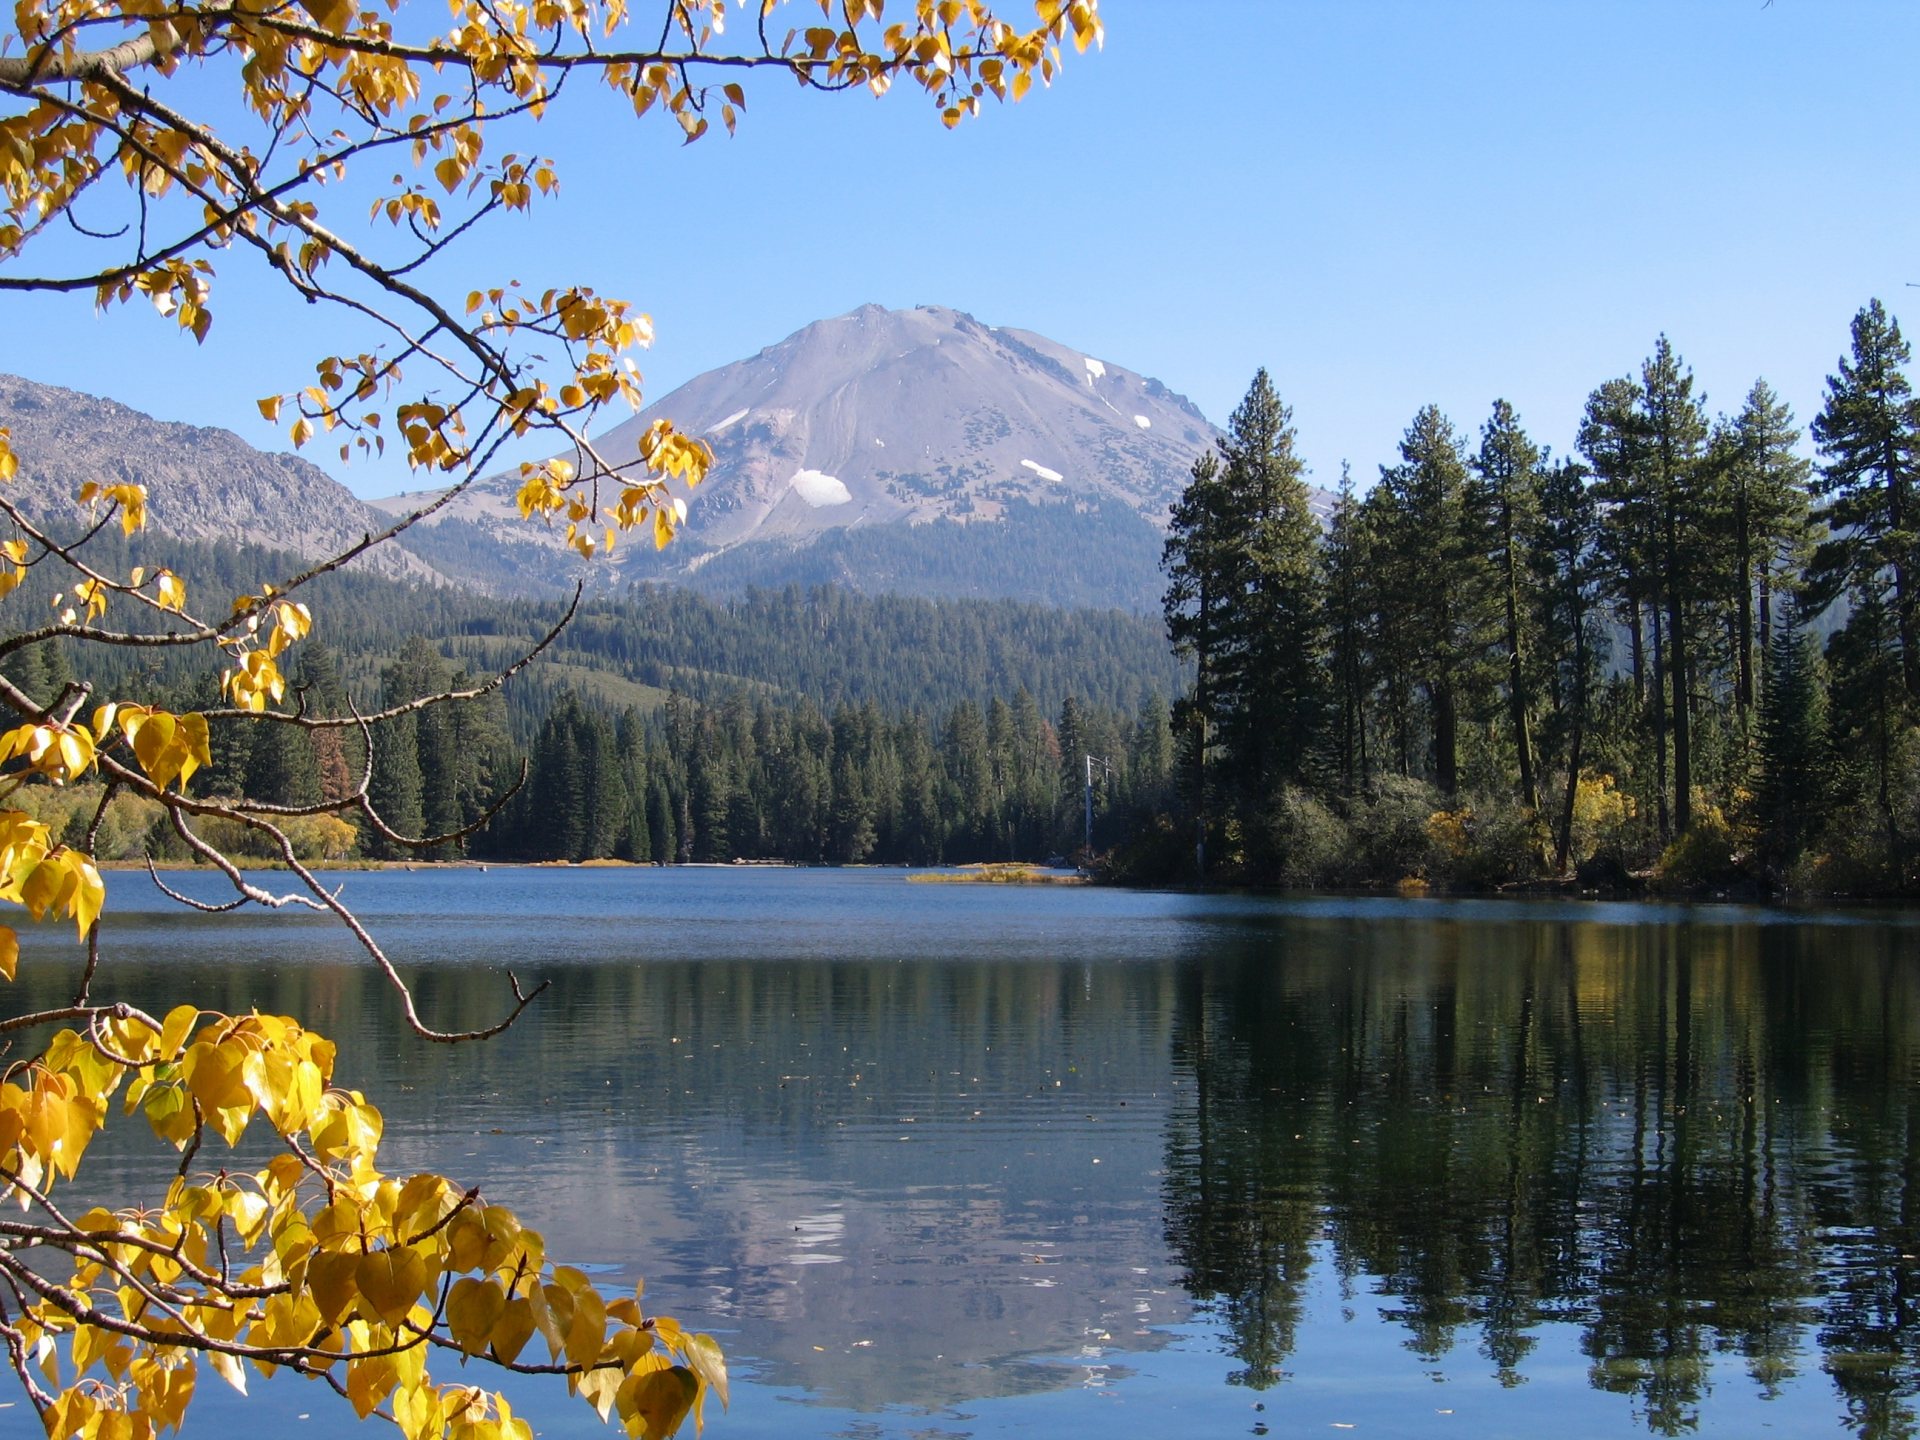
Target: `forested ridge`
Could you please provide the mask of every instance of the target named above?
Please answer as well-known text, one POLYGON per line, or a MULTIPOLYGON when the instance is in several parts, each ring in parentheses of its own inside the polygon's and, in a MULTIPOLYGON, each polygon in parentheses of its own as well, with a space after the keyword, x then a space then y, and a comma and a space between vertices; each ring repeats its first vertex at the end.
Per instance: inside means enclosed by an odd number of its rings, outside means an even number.
MULTIPOLYGON (((1636 371, 1596 386, 1579 416, 1574 454, 1545 451, 1503 400, 1472 433, 1425 406, 1364 495, 1347 474, 1327 525, 1312 516, 1291 414, 1263 370, 1175 507, 1163 556, 1165 629, 1122 611, 1068 611, 1008 601, 931 601, 793 586, 725 601, 651 585, 585 604, 561 637, 503 691, 373 725, 372 798, 400 834, 457 836, 427 853, 520 859, 944 863, 1072 855, 1091 839, 1092 860, 1120 878, 1326 886, 1546 883, 1904 894, 1920 883, 1920 417, 1899 325, 1877 300, 1862 310, 1809 428, 1759 379, 1732 413, 1712 415, 1690 369, 1663 335, 1636 371)), ((347 715, 471 685, 530 650, 563 613, 556 601, 490 601, 460 590, 333 574, 310 592, 322 623, 291 678, 307 714, 347 715)), ((214 724, 214 765, 194 783, 296 807, 339 798, 366 768, 361 732, 214 724)), ((147 654, 140 673, 87 675, 186 708, 217 704, 214 678, 147 654)), ((176 542, 169 553, 191 586, 236 587, 266 556, 176 542)), ((295 827, 310 852, 395 857, 412 852, 383 836, 318 816, 295 827)), ((169 845, 124 798, 110 807, 103 855, 169 845)), ((10 673, 35 693, 56 691, 70 662, 43 646, 15 657, 10 673)), ((87 796, 41 797, 51 819, 74 825, 87 796)), ((101 534, 109 565, 142 563, 138 546, 101 534)))
MULTIPOLYGON (((559 638, 505 687, 479 700, 436 706, 371 726, 371 798, 402 836, 443 836, 474 826, 526 772, 525 785, 479 830, 423 852, 430 858, 861 861, 906 863, 1050 857, 1083 844, 1085 754, 1098 755, 1099 844, 1116 842, 1123 813, 1162 794, 1172 751, 1167 702, 1181 674, 1156 621, 1119 611, 1072 611, 1018 602, 867 597, 830 587, 753 592, 730 601, 644 585, 623 596, 586 601, 559 638)), ((347 716, 473 685, 528 653, 562 616, 559 602, 507 601, 350 573, 321 576, 304 592, 319 620, 291 669, 289 707, 314 716, 347 716)), ((196 790, 304 807, 346 795, 367 769, 362 733, 216 720, 210 734, 213 764, 194 781, 196 790)), ((87 680, 187 711, 221 704, 216 674, 163 652, 86 654, 87 680)), ((246 548, 173 542, 165 554, 192 594, 239 593, 251 576, 296 571, 298 562, 246 548)), ((144 806, 123 795, 111 803, 94 848, 104 858, 179 853, 179 841, 144 806)), ((318 857, 405 858, 420 853, 331 816, 289 822, 299 848, 318 857)), ((99 799, 97 787, 30 787, 24 793, 42 817, 79 839, 99 799)), ((74 670, 67 651, 43 644, 11 658, 7 672, 32 694, 55 695, 74 670)), ((142 545, 104 532, 91 543, 108 566, 152 564, 142 545)), ((46 580, 30 575, 22 590, 28 604, 53 598, 46 580)), ((245 855, 258 841, 239 831, 217 838, 245 855)))
POLYGON ((1595 387, 1578 421, 1576 454, 1556 457, 1536 444, 1504 400, 1470 433, 1429 405, 1412 417, 1393 463, 1363 496, 1346 476, 1329 526, 1311 524, 1291 414, 1261 371, 1215 454, 1197 462, 1166 542, 1166 622, 1195 679, 1176 707, 1178 794, 1126 857, 1133 874, 1188 874, 1304 885, 1418 882, 1484 885, 1578 875, 1589 882, 1905 894, 1920 880, 1920 530, 1916 530, 1920 414, 1905 371, 1912 356, 1895 320, 1878 300, 1861 310, 1808 435, 1763 378, 1732 412, 1711 416, 1693 374, 1664 335, 1638 370, 1595 387))

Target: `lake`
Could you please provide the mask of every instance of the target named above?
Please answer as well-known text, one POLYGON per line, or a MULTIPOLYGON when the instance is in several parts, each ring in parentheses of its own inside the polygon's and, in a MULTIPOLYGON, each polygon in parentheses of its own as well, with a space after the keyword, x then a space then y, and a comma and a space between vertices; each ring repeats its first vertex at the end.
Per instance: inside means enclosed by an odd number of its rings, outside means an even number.
MULTIPOLYGON (((414 984, 428 1022, 461 1029, 498 1018, 510 970, 553 987, 509 1034, 480 1046, 432 1047, 406 1037, 393 999, 335 926, 314 916, 184 913, 131 873, 111 876, 105 992, 137 1002, 291 1012, 340 1042, 337 1082, 367 1091, 387 1114, 386 1169, 442 1169, 545 1230, 551 1254, 625 1290, 644 1275, 649 1305, 720 1337, 735 1373, 733 1412, 708 1421, 715 1440, 1315 1434, 1370 1436, 1911 1435, 1920 1385, 1920 914, 1532 902, 1285 899, 908 883, 900 871, 496 869, 336 876, 414 984)), ((322 1438, 359 1433, 343 1401, 284 1375, 240 1401, 207 1375, 187 1434, 219 1434, 238 1419, 322 1438)), ((131 1194, 156 1157, 149 1137, 116 1116, 88 1165, 103 1194, 131 1194)), ((32 935, 10 1005, 63 1001, 75 957, 32 935)), ((544 1436, 616 1434, 555 1388, 510 1386, 544 1436)), ((176 879, 211 898, 215 876, 176 879)))

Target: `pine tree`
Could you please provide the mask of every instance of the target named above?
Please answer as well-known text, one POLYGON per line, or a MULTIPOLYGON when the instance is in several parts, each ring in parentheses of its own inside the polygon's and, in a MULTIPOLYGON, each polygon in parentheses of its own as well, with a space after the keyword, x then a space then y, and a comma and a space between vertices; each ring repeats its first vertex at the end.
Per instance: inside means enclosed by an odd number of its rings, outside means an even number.
POLYGON ((1164 697, 1156 690, 1149 693, 1136 718, 1131 742, 1129 770, 1135 803, 1156 807, 1167 800, 1166 787, 1172 772, 1173 750, 1169 712, 1164 697))
MULTIPOLYGON (((1636 717, 1631 739, 1651 753, 1651 790, 1636 785, 1644 810, 1654 814, 1663 845, 1672 831, 1667 795, 1666 725, 1663 692, 1660 567, 1657 563, 1659 524, 1656 500, 1644 482, 1648 448, 1641 386, 1630 376, 1604 382, 1588 397, 1577 441, 1592 470, 1595 494, 1601 506, 1597 547, 1605 575, 1605 590, 1628 640, 1628 659, 1636 717)), ((1645 776, 1646 764, 1633 768, 1645 776)))
POLYGON ((1309 509, 1304 465, 1296 453, 1292 417, 1262 368, 1232 416, 1221 442, 1220 480, 1234 540, 1226 547, 1226 590, 1231 597, 1218 652, 1216 705, 1235 780, 1241 793, 1258 806, 1278 786, 1307 779, 1323 738, 1325 682, 1322 651, 1324 619, 1318 562, 1319 531, 1309 509))
POLYGON ((1657 554, 1666 609, 1667 669, 1671 700, 1674 829, 1683 835, 1690 825, 1693 770, 1692 718, 1693 656, 1691 627, 1695 602, 1710 591, 1702 566, 1715 525, 1713 498, 1705 482, 1708 474, 1701 465, 1708 431, 1702 398, 1693 394, 1693 379, 1663 334, 1642 369, 1641 384, 1647 468, 1643 479, 1652 496, 1658 528, 1657 554))
POLYGON ((1601 565, 1599 508, 1584 467, 1570 459, 1537 470, 1534 530, 1527 553, 1535 575, 1536 625, 1545 653, 1554 659, 1548 673, 1550 690, 1556 701, 1551 733, 1565 757, 1566 780, 1556 838, 1555 871, 1564 874, 1568 864, 1578 783, 1584 760, 1591 694, 1601 653, 1596 621, 1600 600, 1601 565))
POLYGON ((245 774, 245 793, 251 798, 286 806, 310 806, 322 802, 322 776, 307 732, 291 724, 269 724, 255 726, 245 774))
POLYGON ((1368 778, 1367 730, 1369 594, 1373 564, 1365 512, 1356 498, 1349 466, 1343 461, 1340 486, 1321 550, 1322 586, 1325 597, 1328 644, 1327 666, 1334 696, 1330 734, 1341 794, 1350 800, 1368 778))
MULTIPOLYGON (((339 727, 315 730, 309 736, 322 799, 332 803, 354 792, 365 767, 365 739, 357 727, 339 727)), ((349 698, 332 651, 315 636, 301 646, 294 682, 299 702, 307 715, 325 718, 345 718, 350 712, 349 698)))
POLYGON ((1762 378, 1753 384, 1741 411, 1716 444, 1727 478, 1728 519, 1735 591, 1736 703, 1742 715, 1754 704, 1755 610, 1761 654, 1770 656, 1773 631, 1773 599, 1783 568, 1791 568, 1806 544, 1811 524, 1807 484, 1813 467, 1796 451, 1801 434, 1789 407, 1762 378))
POLYGON ((1529 616, 1527 535, 1536 522, 1536 468, 1541 458, 1508 401, 1498 400, 1484 429, 1474 468, 1478 479, 1476 505, 1486 518, 1491 560, 1499 590, 1506 666, 1508 712, 1523 804, 1532 812, 1540 805, 1533 753, 1530 637, 1525 633, 1529 616))
POLYGON ((1829 641, 1827 656, 1830 678, 1830 726, 1835 736, 1835 751, 1864 772, 1864 781, 1871 794, 1863 797, 1879 818, 1886 854, 1897 862, 1904 846, 1894 794, 1895 743, 1907 705, 1897 621, 1890 601, 1891 581, 1883 574, 1866 574, 1852 587, 1848 623, 1829 641))
POLYGON ((1818 614, 1850 587, 1870 583, 1870 576, 1883 570, 1891 576, 1890 606, 1898 639, 1904 689, 1909 697, 1920 698, 1920 624, 1916 624, 1916 605, 1920 603, 1920 540, 1920 510, 1916 509, 1916 476, 1920 474, 1920 411, 1904 371, 1912 356, 1896 322, 1876 298, 1853 319, 1851 356, 1840 359, 1838 373, 1828 378, 1826 402, 1811 428, 1823 459, 1814 493, 1827 501, 1818 514, 1833 536, 1817 550, 1810 572, 1810 602, 1818 614))
POLYGON ((1218 671, 1227 643, 1233 595, 1233 557, 1237 541, 1218 458, 1208 451, 1194 460, 1188 485, 1171 511, 1161 566, 1169 576, 1162 607, 1174 654, 1193 663, 1192 689, 1174 706, 1173 726, 1187 761, 1189 805, 1194 817, 1196 869, 1205 874, 1211 749, 1218 729, 1218 671))
POLYGON ((1498 619, 1495 578, 1489 559, 1484 518, 1474 502, 1458 435, 1436 406, 1419 411, 1400 444, 1401 465, 1382 468, 1380 482, 1367 499, 1368 520, 1378 538, 1377 567, 1382 593, 1381 629, 1394 637, 1397 664, 1426 697, 1432 777, 1444 795, 1453 796, 1459 790, 1459 733, 1462 714, 1476 709, 1488 687, 1487 663, 1498 619))
POLYGON ((1829 791, 1825 688, 1818 655, 1796 612, 1776 634, 1768 656, 1768 675, 1759 712, 1760 778, 1755 800, 1761 847, 1770 868, 1776 874, 1796 860, 1821 827, 1829 791))

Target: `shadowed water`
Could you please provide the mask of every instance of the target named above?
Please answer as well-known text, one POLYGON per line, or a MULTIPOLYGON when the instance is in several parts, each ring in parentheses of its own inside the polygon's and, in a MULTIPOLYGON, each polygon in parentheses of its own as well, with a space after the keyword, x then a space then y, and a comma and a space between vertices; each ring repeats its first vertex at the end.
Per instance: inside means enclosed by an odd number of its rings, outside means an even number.
MULTIPOLYGON (((474 1178, 547 1232, 551 1251, 623 1290, 644 1274, 649 1305, 719 1334, 741 1379, 716 1436, 1281 1434, 1339 1424, 1377 1435, 1911 1434, 1920 1369, 1920 1143, 1915 1118, 1918 927, 1907 913, 1795 917, 1748 909, 1191 897, 1090 890, 908 885, 898 872, 498 870, 346 875, 346 893, 402 964, 433 1024, 465 1028, 497 1017, 511 971, 553 987, 507 1037, 454 1050, 409 1040, 379 979, 327 921, 275 915, 208 917, 166 908, 137 876, 114 876, 107 945, 118 993, 139 1001, 292 1012, 340 1041, 339 1081, 371 1093, 387 1111, 387 1166, 474 1178)), ((318 1436, 352 1432, 350 1411, 318 1388, 283 1378, 254 1388, 263 1412, 318 1436)), ((132 1196, 155 1170, 153 1145, 123 1122, 101 1140, 87 1177, 102 1195, 132 1196)), ((581 1403, 540 1388, 522 1392, 543 1435, 608 1434, 581 1403)), ((73 957, 30 948, 10 1004, 58 997, 73 957)), ((190 1435, 234 1414, 209 1375, 190 1435)))

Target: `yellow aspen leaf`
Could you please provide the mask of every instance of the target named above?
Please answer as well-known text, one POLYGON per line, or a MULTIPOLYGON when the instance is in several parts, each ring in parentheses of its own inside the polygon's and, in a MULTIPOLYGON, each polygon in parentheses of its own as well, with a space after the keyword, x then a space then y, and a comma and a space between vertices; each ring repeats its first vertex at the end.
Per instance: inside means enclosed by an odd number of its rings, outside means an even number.
POLYGON ((501 1362, 510 1364, 515 1361, 536 1329, 530 1300, 524 1296, 515 1296, 507 1301, 499 1319, 492 1328, 490 1339, 490 1351, 501 1362))
POLYGON ((341 1320, 351 1309, 357 1290, 357 1269, 361 1256, 350 1252, 315 1252, 308 1262, 305 1279, 307 1291, 324 1322, 331 1325, 341 1320))
POLYGON ((359 1258, 355 1272, 356 1284, 366 1308, 387 1325, 398 1326, 424 1292, 429 1278, 424 1258, 412 1247, 401 1246, 369 1252, 359 1258))
POLYGON ((604 1303, 590 1285, 571 1290, 574 1303, 565 1338, 565 1352, 570 1363, 583 1368, 592 1366, 600 1359, 606 1338, 607 1318, 604 1303))
POLYGON ((243 1396, 247 1393, 247 1378, 244 1366, 237 1356, 217 1350, 206 1353, 208 1362, 221 1379, 243 1396))
POLYGON ((0 926, 0 973, 7 981, 12 981, 16 976, 19 949, 17 933, 9 927, 0 926))
POLYGON ((687 1361, 704 1385, 717 1394, 724 1408, 730 1405, 728 1374, 724 1355, 717 1341, 710 1334, 700 1333, 689 1338, 684 1348, 687 1361))
POLYGON ((251 1099, 244 1080, 244 1052, 240 1046, 201 1039, 189 1048, 182 1060, 182 1070, 189 1093, 206 1111, 251 1109, 251 1099))
POLYGON ((162 1024, 160 1053, 163 1058, 170 1058, 178 1055, 185 1040, 201 1013, 198 1008, 190 1004, 181 1004, 169 1011, 162 1024))
POLYGON ((467 1354, 478 1355, 494 1342, 494 1330, 505 1315, 507 1298, 503 1287, 497 1279, 466 1276, 455 1282, 449 1293, 445 1311, 451 1339, 467 1354))
POLYGON ((132 1017, 126 1018, 113 1017, 108 1019, 103 1026, 109 1045, 117 1054, 142 1063, 159 1058, 159 1033, 145 1019, 132 1017))
POLYGON ((578 1376, 576 1385, 577 1393, 598 1412, 603 1422, 609 1419, 616 1403, 619 1389, 625 1378, 621 1368, 609 1365, 603 1368, 591 1369, 578 1376))
POLYGON ((18 471, 18 463, 17 458, 10 445, 10 429, 0 426, 0 482, 10 482, 16 478, 18 471))
POLYGON ((132 1363, 129 1373, 139 1396, 141 1407, 158 1426, 178 1430, 193 1395, 196 1366, 189 1364, 164 1365, 150 1357, 141 1357, 132 1363))
POLYGON ((685 1418, 698 1393, 698 1380, 693 1371, 682 1366, 668 1367, 630 1375, 619 1388, 616 1405, 628 1435, 633 1440, 651 1439, 671 1435, 685 1418))
POLYGON ((263 418, 269 423, 277 423, 284 397, 277 395, 260 398, 256 403, 259 411, 263 418))
POLYGON ((251 1246, 257 1241, 270 1213, 270 1207, 264 1197, 252 1191, 236 1189, 227 1193, 223 1207, 225 1215, 230 1219, 244 1244, 251 1246))
POLYGON ((143 484, 123 484, 110 487, 107 492, 108 497, 120 505, 120 522, 124 535, 130 535, 143 528, 146 522, 147 489, 143 484))
POLYGON ((156 1086, 145 1092, 140 1107, 156 1137, 177 1147, 184 1145, 194 1132, 195 1119, 183 1090, 177 1085, 156 1086))
POLYGON ((92 860, 82 852, 70 849, 63 853, 62 862, 73 877, 73 886, 65 901, 82 939, 97 920, 105 899, 104 882, 92 860))
POLYGON ((60 904, 64 891, 71 882, 71 878, 63 866, 49 858, 43 858, 27 872, 19 888, 18 900, 36 920, 42 919, 60 904))
POLYGON ((183 612, 185 604, 185 583, 169 571, 162 569, 155 574, 156 601, 162 608, 176 612, 183 612))
POLYGON ((557 1362, 565 1347, 565 1335, 571 1320, 572 1299, 565 1289, 557 1285, 544 1285, 536 1281, 529 1285, 526 1295, 535 1327, 547 1342, 550 1358, 557 1362))
POLYGON ((303 638, 311 631, 312 617, 309 608, 304 604, 282 601, 273 607, 277 627, 289 635, 293 641, 303 638))

